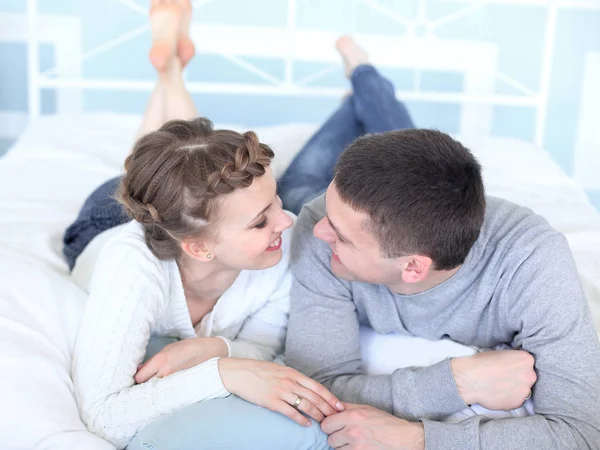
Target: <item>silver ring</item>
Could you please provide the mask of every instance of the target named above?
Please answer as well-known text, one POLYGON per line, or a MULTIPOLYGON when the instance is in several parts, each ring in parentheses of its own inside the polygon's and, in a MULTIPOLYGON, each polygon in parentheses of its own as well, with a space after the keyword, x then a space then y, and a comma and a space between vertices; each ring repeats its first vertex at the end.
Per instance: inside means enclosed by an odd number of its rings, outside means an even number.
POLYGON ((303 399, 301 396, 297 396, 297 398, 293 404, 291 406, 295 408, 296 409, 298 409, 303 399))

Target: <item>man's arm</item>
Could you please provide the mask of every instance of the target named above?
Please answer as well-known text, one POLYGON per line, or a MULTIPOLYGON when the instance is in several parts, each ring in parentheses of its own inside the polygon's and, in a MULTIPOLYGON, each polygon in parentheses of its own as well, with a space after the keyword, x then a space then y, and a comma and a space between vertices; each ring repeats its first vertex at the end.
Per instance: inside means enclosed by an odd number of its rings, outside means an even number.
POLYGON ((520 266, 515 273, 505 295, 508 324, 517 324, 520 331, 515 337, 515 344, 534 356, 538 379, 533 389, 534 416, 490 421, 479 416, 455 425, 424 420, 427 449, 465 448, 500 449, 542 448, 547 449, 600 449, 600 345, 594 329, 588 305, 583 293, 574 261, 567 243, 563 236, 557 234, 546 238, 520 266))
POLYGON ((467 407, 457 389, 448 359, 430 367, 398 369, 391 375, 366 376, 363 371, 359 337, 359 325, 350 284, 337 278, 330 270, 330 251, 328 245, 312 237, 312 227, 323 215, 314 201, 310 206, 303 209, 295 225, 292 256, 292 270, 294 277, 291 295, 291 306, 286 345, 286 363, 323 384, 342 400, 354 403, 369 404, 399 416, 414 420, 421 418, 439 419, 467 407))
POLYGON ((581 289, 575 265, 566 241, 562 236, 554 235, 520 264, 506 293, 506 323, 515 325, 521 330, 515 338, 515 343, 535 356, 538 379, 533 392, 535 415, 529 417, 492 420, 479 416, 454 424, 422 419, 423 428, 367 406, 351 406, 345 411, 325 419, 321 428, 330 435, 330 443, 370 446, 377 442, 377 448, 402 449, 422 449, 424 436, 425 448, 429 450, 464 449, 505 450, 530 448, 535 449, 600 449, 600 345, 594 331, 588 306, 581 289))

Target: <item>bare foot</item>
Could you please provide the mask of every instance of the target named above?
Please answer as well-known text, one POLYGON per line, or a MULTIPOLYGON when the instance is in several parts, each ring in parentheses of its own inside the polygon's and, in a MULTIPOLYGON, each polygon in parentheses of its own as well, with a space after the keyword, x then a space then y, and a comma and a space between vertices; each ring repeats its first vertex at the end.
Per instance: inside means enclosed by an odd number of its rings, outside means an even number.
POLYGON ((169 64, 176 52, 179 33, 183 16, 183 10, 179 5, 168 0, 153 0, 150 12, 150 23, 153 42, 149 57, 152 64, 158 72, 163 72, 168 69, 169 64))
POLYGON ((357 66, 368 63, 368 55, 350 36, 343 36, 337 40, 336 45, 337 50, 339 51, 344 61, 345 67, 345 74, 349 79, 352 73, 357 66))
POLYGON ((195 54, 195 47, 189 36, 189 32, 192 14, 191 0, 176 0, 179 5, 182 9, 183 13, 177 46, 177 53, 183 67, 192 59, 195 54))

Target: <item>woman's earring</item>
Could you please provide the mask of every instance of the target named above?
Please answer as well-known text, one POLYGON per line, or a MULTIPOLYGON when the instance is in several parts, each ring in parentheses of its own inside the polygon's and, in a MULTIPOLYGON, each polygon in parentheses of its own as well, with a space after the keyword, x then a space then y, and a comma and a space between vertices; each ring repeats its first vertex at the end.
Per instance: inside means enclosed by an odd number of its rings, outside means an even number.
POLYGON ((207 253, 206 256, 206 258, 210 260, 212 257, 213 256, 209 253, 207 253))

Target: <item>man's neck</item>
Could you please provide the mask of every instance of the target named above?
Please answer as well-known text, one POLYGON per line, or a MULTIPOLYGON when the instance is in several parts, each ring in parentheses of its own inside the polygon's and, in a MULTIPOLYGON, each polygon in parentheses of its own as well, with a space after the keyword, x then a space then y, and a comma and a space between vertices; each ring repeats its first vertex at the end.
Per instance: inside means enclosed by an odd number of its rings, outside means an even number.
POLYGON ((456 274, 461 266, 454 268, 455 269, 438 271, 433 269, 424 280, 416 283, 407 283, 401 280, 396 283, 387 284, 388 289, 392 292, 399 295, 412 295, 427 291, 441 284, 456 274))

